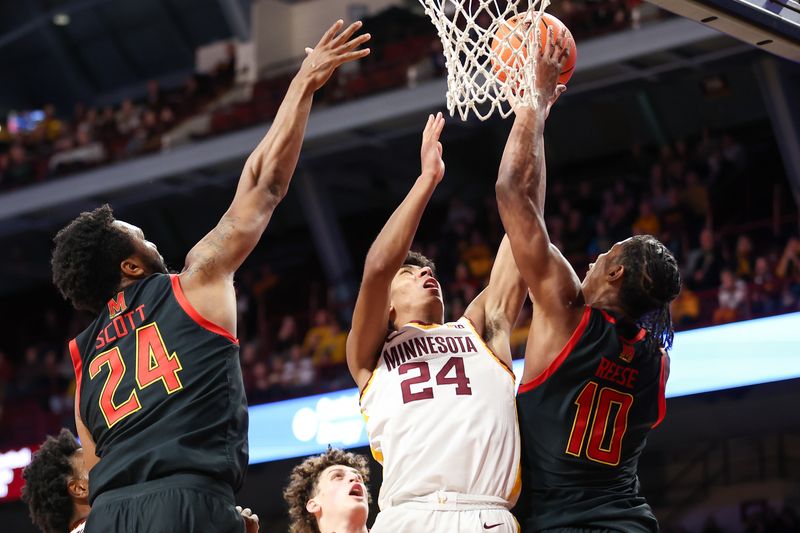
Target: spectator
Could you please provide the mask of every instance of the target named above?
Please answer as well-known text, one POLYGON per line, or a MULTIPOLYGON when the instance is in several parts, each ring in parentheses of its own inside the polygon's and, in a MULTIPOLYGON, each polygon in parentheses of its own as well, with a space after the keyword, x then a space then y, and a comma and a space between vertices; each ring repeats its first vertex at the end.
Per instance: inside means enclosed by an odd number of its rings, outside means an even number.
POLYGON ((332 334, 331 322, 332 322, 330 314, 326 309, 318 309, 314 314, 313 326, 307 332, 302 345, 302 353, 310 355, 316 355, 319 348, 325 344, 325 343, 332 334))
POLYGON ((133 102, 129 99, 125 99, 122 103, 120 110, 115 114, 116 127, 117 131, 123 135, 133 134, 140 124, 140 112, 138 107, 134 106, 133 102))
POLYGON ((753 279, 754 272, 753 255, 753 245, 751 239, 746 235, 740 235, 737 240, 736 249, 736 276, 744 280, 749 281, 753 279))
POLYGON ((315 354, 313 362, 316 367, 323 367, 328 366, 341 365, 346 362, 346 346, 347 332, 343 330, 338 320, 334 318, 330 324, 330 333, 326 339, 321 342, 319 347, 315 354))
POLYGON ((670 308, 673 322, 676 327, 691 325, 697 322, 700 316, 701 310, 700 300, 696 294, 687 287, 684 286, 676 299, 671 303, 670 308))
POLYGON ((655 236, 659 235, 661 228, 660 220, 653 210, 651 202, 644 200, 639 204, 639 215, 633 225, 633 233, 636 235, 651 235, 655 236))
POLYGON ((747 288, 745 283, 741 279, 737 279, 732 271, 726 268, 721 272, 720 277, 721 283, 718 293, 718 299, 719 307, 714 313, 713 320, 715 324, 721 324, 734 321, 743 317, 747 298, 747 288))
MULTIPOLYGON (((284 363, 282 370, 282 382, 284 386, 291 387, 297 389, 303 389, 311 385, 314 381, 316 372, 311 358, 305 355, 299 345, 295 345, 290 349, 289 356, 289 360, 284 363)), ((303 391, 295 391, 299 393, 303 391)))
POLYGON ((16 186, 21 185, 32 180, 34 176, 34 168, 27 154, 23 145, 19 142, 15 142, 11 147, 9 151, 9 162, 5 174, 5 178, 8 184, 12 186, 16 186))
POLYGON ((722 266, 722 256, 715 242, 714 234, 711 229, 706 228, 701 231, 700 238, 700 247, 691 251, 688 257, 686 273, 684 277, 686 284, 695 289, 700 290, 712 288, 719 279, 720 273, 722 266))
POLYGON ((752 286, 751 299, 751 304, 752 312, 756 315, 764 315, 773 313, 777 311, 780 299, 780 285, 773 273, 767 258, 762 256, 756 259, 752 286))

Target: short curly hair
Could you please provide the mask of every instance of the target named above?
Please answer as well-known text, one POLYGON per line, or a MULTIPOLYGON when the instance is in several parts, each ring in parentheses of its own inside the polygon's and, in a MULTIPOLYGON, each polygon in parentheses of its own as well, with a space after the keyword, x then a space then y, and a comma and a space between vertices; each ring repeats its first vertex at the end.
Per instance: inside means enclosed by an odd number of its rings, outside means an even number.
POLYGON ((80 447, 75 438, 69 430, 63 428, 57 437, 48 436, 44 443, 34 455, 31 462, 23 471, 24 485, 22 491, 22 498, 28 504, 31 521, 45 533, 60 533, 69 531, 70 523, 74 509, 73 501, 68 491, 68 483, 75 474, 72 462, 73 456, 80 447))
POLYGON ((115 219, 111 208, 106 204, 90 212, 84 212, 57 233, 54 239, 55 246, 51 261, 53 281, 63 297, 69 300, 76 309, 94 312, 98 312, 119 287, 121 280, 120 263, 135 252, 134 242, 130 235, 114 225, 115 219))
MULTIPOLYGON (((344 465, 356 469, 366 484, 369 480, 368 460, 364 456, 343 451, 339 449, 329 448, 325 453, 307 458, 292 470, 289 483, 283 493, 284 498, 288 505, 290 520, 290 533, 320 533, 315 516, 306 510, 306 504, 316 494, 319 477, 324 470, 331 466, 338 465, 344 465)), ((372 501, 369 493, 367 501, 372 501)))

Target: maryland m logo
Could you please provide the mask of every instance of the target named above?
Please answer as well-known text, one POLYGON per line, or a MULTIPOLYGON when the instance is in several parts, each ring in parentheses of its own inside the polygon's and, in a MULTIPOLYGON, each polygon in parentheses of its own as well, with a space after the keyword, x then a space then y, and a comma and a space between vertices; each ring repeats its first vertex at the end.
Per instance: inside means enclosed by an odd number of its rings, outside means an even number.
POLYGON ((630 344, 623 342, 622 345, 622 353, 619 355, 620 359, 627 363, 631 362, 633 358, 635 353, 634 346, 630 344))
POLYGON ((120 314, 127 309, 124 296, 124 292, 119 292, 116 297, 109 300, 108 304, 109 318, 111 319, 120 314))

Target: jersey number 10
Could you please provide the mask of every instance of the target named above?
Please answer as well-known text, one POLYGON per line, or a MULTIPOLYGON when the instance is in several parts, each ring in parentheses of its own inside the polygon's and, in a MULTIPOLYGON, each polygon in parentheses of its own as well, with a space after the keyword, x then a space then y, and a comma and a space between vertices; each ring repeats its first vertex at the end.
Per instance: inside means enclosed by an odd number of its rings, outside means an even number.
POLYGON ((574 402, 577 406, 577 410, 566 450, 567 454, 578 457, 582 454, 585 436, 589 428, 589 437, 585 452, 586 458, 596 462, 612 466, 618 465, 621 459, 622 445, 622 440, 627 429, 628 415, 633 402, 633 396, 604 386, 597 395, 598 383, 589 381, 581 391, 574 402), (611 435, 606 437, 610 425, 611 435), (617 409, 612 412, 612 405, 616 405, 617 409), (590 425, 589 419, 593 412, 590 425))
MULTIPOLYGON (((171 394, 183 388, 177 373, 183 369, 176 353, 169 354, 157 324, 152 323, 136 329, 136 353, 135 378, 139 391, 161 380, 167 393, 171 394)), ((127 369, 119 347, 115 347, 96 356, 89 365, 89 374, 91 379, 95 379, 99 374, 103 366, 108 366, 109 370, 99 398, 99 406, 109 428, 131 414, 141 409, 141 404, 139 400, 137 390, 133 389, 126 400, 118 405, 114 400, 117 390, 127 369)))

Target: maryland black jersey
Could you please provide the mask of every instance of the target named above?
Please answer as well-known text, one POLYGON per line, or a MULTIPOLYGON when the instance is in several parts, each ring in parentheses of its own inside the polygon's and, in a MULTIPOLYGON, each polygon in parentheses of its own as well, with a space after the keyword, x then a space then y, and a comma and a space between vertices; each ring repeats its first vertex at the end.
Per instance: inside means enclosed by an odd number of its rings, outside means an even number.
POLYGON ((517 399, 522 445, 523 488, 516 511, 525 532, 570 527, 593 528, 627 532, 658 531, 658 524, 647 502, 639 494, 637 465, 649 431, 660 423, 665 413, 664 389, 666 381, 668 360, 666 354, 647 340, 645 330, 618 324, 614 317, 602 310, 586 307, 580 322, 563 350, 543 373, 532 381, 520 386, 517 399))
POLYGON ((76 400, 84 423, 92 435, 100 461, 90 472, 90 502, 105 491, 179 474, 191 473, 208 476, 229 484, 235 491, 241 485, 248 460, 248 414, 238 355, 238 341, 224 330, 200 316, 183 295, 178 276, 156 274, 131 285, 108 302, 108 308, 69 345, 77 380, 76 400))

